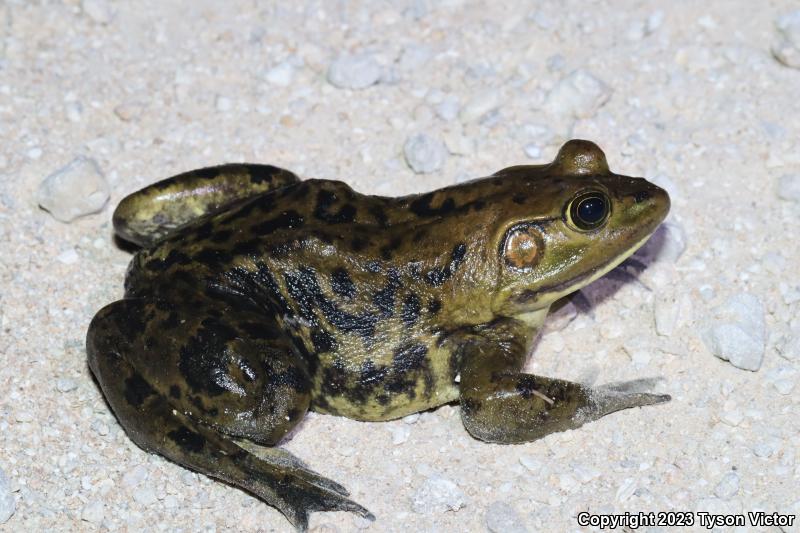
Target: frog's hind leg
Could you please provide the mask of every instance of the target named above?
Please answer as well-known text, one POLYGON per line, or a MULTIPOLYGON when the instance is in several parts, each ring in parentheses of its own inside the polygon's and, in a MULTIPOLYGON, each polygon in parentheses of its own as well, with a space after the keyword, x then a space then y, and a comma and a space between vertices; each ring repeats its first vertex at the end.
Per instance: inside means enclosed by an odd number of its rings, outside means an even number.
MULTIPOLYGON (((142 354, 164 346, 147 334, 147 323, 159 322, 157 304, 143 299, 126 299, 114 303, 101 310, 92 321, 87 336, 87 353, 90 367, 120 423, 134 442, 146 451, 160 454, 175 462, 248 491, 281 511, 297 529, 303 531, 307 528, 309 513, 315 511, 350 511, 369 519, 375 519, 366 509, 349 499, 347 491, 340 485, 311 471, 287 451, 276 448, 254 448, 252 444, 240 445, 221 427, 210 425, 194 412, 187 412, 176 398, 178 390, 171 385, 164 391, 165 383, 138 369, 132 361, 141 361, 142 354)), ((222 332, 207 324, 207 338, 218 338, 222 332)), ((278 435, 262 435, 263 440, 274 440, 278 435)), ((162 338, 181 333, 162 333, 162 338)), ((169 366, 169 356, 165 355, 164 365, 169 366)), ((207 361, 195 361, 200 368, 207 361)), ((286 431, 280 428, 279 435, 286 431)))
POLYGON ((227 164, 219 166, 200 169, 180 174, 155 183, 128 196, 122 200, 113 215, 113 224, 118 235, 124 239, 141 246, 148 246, 184 225, 200 217, 222 211, 241 201, 300 181, 298 177, 289 171, 269 165, 243 164, 227 164))

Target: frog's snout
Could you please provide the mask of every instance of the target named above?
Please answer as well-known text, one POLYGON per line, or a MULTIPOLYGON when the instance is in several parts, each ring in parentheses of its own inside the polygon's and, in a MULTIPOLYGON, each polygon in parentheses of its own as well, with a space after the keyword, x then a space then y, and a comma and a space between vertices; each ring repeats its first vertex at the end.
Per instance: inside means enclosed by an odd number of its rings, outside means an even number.
POLYGON ((671 202, 668 192, 664 189, 647 181, 642 179, 642 184, 635 190, 630 193, 637 210, 641 213, 643 225, 649 231, 653 231, 666 217, 670 210, 671 202))

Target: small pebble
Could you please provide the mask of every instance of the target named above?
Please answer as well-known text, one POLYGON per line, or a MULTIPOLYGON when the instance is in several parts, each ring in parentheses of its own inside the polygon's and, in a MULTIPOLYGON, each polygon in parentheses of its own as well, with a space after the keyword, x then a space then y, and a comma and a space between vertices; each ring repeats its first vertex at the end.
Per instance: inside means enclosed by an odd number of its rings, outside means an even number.
POLYGON ((722 306, 715 309, 715 319, 704 339, 711 352, 716 356, 731 363, 738 368, 752 371, 756 371, 761 367, 765 350, 766 329, 763 304, 756 296, 746 293, 740 293, 733 296, 722 306))
POLYGON ((448 95, 436 106, 435 111, 437 116, 443 120, 448 122, 454 120, 459 116, 460 106, 458 99, 453 95, 448 95))
POLYGON ((148 469, 143 465, 138 465, 129 470, 123 475, 122 482, 123 486, 131 488, 140 485, 148 476, 148 469))
POLYGON ((363 89, 368 87, 377 83, 381 77, 382 69, 375 59, 370 55, 361 54, 359 55, 345 55, 341 56, 332 62, 328 70, 327 76, 328 82, 338 88, 355 89, 363 89))
POLYGON ((129 101, 117 105, 114 109, 114 114, 121 120, 127 122, 135 120, 141 116, 145 108, 145 104, 138 101, 129 101))
POLYGON ((526 455, 519 456, 519 461, 525 468, 534 473, 539 473, 542 469, 542 462, 530 456, 526 455))
POLYGON ((0 468, 0 525, 8 521, 14 513, 16 509, 16 505, 14 497, 12 493, 11 485, 10 481, 3 470, 0 468))
POLYGON ((772 47, 772 51, 773 55, 779 62, 788 67, 800 69, 800 10, 796 10, 791 12, 784 14, 777 19, 775 23, 777 34, 776 42, 772 47))
POLYGON ((82 0, 81 5, 82 11, 94 22, 100 24, 108 24, 112 20, 114 13, 111 5, 108 0, 82 0))
POLYGON ((426 479, 422 484, 415 492, 412 499, 412 508, 416 513, 423 514, 430 514, 436 512, 441 513, 449 511, 457 511, 466 505, 467 502, 466 497, 459 487, 453 482, 441 476, 434 475, 426 479))
POLYGON ((74 379, 68 378, 59 378, 56 382, 56 387, 58 391, 64 393, 74 391, 77 387, 77 383, 74 379))
POLYGON ((578 69, 561 79, 549 92, 546 99, 545 105, 548 110, 559 115, 577 118, 589 118, 610 99, 612 92, 611 88, 604 82, 586 70, 578 69))
POLYGON ((487 529, 493 533, 526 533, 527 531, 518 513, 512 506, 505 502, 501 501, 496 501, 488 506, 486 513, 486 523, 487 529))
POLYGON ((105 506, 102 500, 93 500, 86 504, 81 511, 81 520, 94 524, 96 526, 100 526, 105 517, 105 506))
POLYGON ((461 121, 466 123, 475 121, 481 118, 497 108, 501 102, 500 93, 496 90, 490 90, 479 94, 469 101, 461 110, 459 114, 461 121))
POLYGON ((157 497, 154 491, 151 487, 139 487, 133 491, 133 497, 136 502, 143 506, 148 507, 152 505, 157 501, 157 497))
POLYGON ((70 101, 65 104, 65 112, 67 119, 71 122, 76 123, 80 121, 82 117, 83 107, 81 103, 77 101, 70 101))
POLYGON ((285 61, 269 69, 265 74, 265 80, 272 85, 279 87, 288 87, 292 82, 294 74, 294 69, 291 63, 285 61))
POLYGON ((414 172, 419 174, 435 172, 441 168, 445 161, 447 152, 443 142, 424 133, 419 133, 408 138, 404 146, 404 154, 406 162, 414 172))
POLYGON ((230 111, 233 107, 233 101, 229 98, 223 95, 217 95, 215 99, 215 106, 218 111, 223 112, 230 111))
POLYGON ((406 424, 401 425, 391 425, 387 427, 392 435, 392 445, 398 445, 402 444, 407 441, 411 431, 409 426, 406 424))
POLYGON ((38 204, 55 218, 63 222, 70 222, 79 217, 99 212, 106 204, 109 198, 109 188, 105 178, 96 161, 87 157, 79 156, 67 165, 45 178, 39 186, 37 197, 38 204))
POLYGON ((728 472, 716 486, 713 493, 720 499, 727 500, 731 498, 737 494, 739 490, 739 475, 735 472, 728 472))
POLYGON ((533 143, 530 143, 524 146, 524 151, 527 157, 534 159, 538 159, 542 156, 542 151, 541 147, 533 143))
POLYGON ((402 418, 403 422, 407 424, 414 424, 418 421, 420 417, 420 413, 413 413, 402 418))
POLYGON ((781 199, 800 203, 800 174, 787 174, 778 178, 777 194, 781 199))
POLYGON ((56 256, 56 260, 66 265, 75 264, 80 258, 77 252, 74 248, 69 248, 56 256))
POLYGON ((779 439, 775 438, 768 438, 768 439, 757 444, 753 448, 753 453, 758 457, 763 458, 767 458, 771 457, 774 453, 780 449, 781 443, 779 439))

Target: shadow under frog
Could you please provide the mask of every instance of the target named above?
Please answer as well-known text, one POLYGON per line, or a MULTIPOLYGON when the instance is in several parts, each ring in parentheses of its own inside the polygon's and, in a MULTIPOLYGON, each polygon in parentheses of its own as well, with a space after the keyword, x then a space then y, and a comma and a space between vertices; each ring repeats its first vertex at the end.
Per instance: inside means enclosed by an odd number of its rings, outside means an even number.
POLYGON ((346 488, 309 470, 294 456, 275 446, 310 410, 368 421, 389 420, 458 400, 465 429, 477 439, 499 443, 522 443, 579 426, 618 410, 664 402, 670 397, 649 392, 655 381, 645 379, 591 388, 571 382, 521 372, 551 304, 612 270, 641 246, 665 217, 670 207, 668 193, 645 180, 610 173, 603 152, 592 142, 575 140, 566 143, 550 165, 509 167, 491 176, 423 194, 395 198, 361 195, 340 181, 300 180, 290 172, 272 166, 233 164, 193 171, 161 181, 123 199, 113 215, 117 235, 143 248, 134 255, 125 280, 125 297, 99 310, 88 329, 87 346, 89 365, 123 428, 140 447, 246 490, 280 510, 300 530, 307 528, 309 512, 346 510, 373 518, 365 508, 348 499, 346 488), (255 455, 252 443, 263 446, 255 455))

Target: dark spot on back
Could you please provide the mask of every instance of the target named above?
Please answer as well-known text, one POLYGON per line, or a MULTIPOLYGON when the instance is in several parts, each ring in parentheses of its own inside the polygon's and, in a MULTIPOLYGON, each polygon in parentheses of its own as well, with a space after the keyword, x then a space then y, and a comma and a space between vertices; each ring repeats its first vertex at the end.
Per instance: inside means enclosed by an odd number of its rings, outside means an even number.
POLYGON ((247 168, 248 169, 251 183, 256 184, 271 183, 274 175, 281 171, 279 169, 270 165, 248 165, 247 168))
POLYGON ((172 431, 166 435, 183 450, 187 452, 198 453, 202 451, 205 445, 206 439, 201 435, 183 426, 182 426, 177 429, 172 431))
POLYGON ((441 310, 442 304, 441 300, 434 298, 429 301, 427 308, 428 312, 432 315, 437 314, 441 310))
POLYGON ((413 293, 409 293, 406 297, 403 303, 403 307, 401 317, 406 327, 411 327, 418 319, 420 314, 421 306, 419 297, 413 293))
POLYGON ((335 294, 348 299, 352 299, 356 294, 356 289, 351 278, 346 270, 342 268, 339 268, 334 271, 331 277, 331 287, 335 294))
POLYGON ((253 233, 260 235, 268 234, 280 229, 293 229, 302 227, 304 220, 302 216, 295 210, 289 210, 283 212, 271 219, 256 225, 252 226, 253 233))
POLYGON ((125 380, 125 389, 124 394, 127 402, 134 407, 140 407, 148 397, 156 394, 156 392, 144 378, 139 373, 135 373, 125 380))
POLYGON ((409 207, 413 213, 421 217, 428 217, 443 216, 448 214, 454 210, 456 206, 453 197, 447 197, 444 201, 443 200, 438 208, 431 207, 432 200, 437 193, 434 191, 421 196, 412 202, 409 207))
POLYGON ((221 167, 217 166, 218 167, 209 167, 195 170, 191 173, 201 178, 209 180, 216 178, 220 173, 221 167))
POLYGON ((175 399, 180 399, 181 397, 181 391, 180 387, 176 385, 172 385, 170 388, 169 393, 170 397, 174 398, 175 399))

